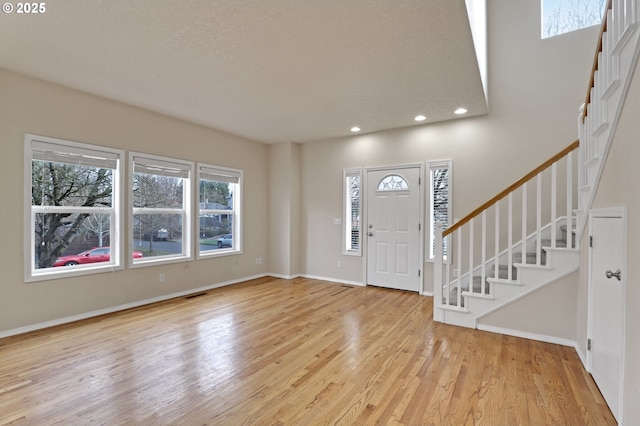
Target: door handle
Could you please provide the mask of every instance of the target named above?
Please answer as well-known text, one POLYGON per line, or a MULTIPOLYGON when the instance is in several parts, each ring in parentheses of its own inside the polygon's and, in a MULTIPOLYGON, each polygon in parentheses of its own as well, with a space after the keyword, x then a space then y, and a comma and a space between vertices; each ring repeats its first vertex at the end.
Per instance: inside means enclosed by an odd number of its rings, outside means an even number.
POLYGON ((368 236, 372 237, 374 235, 372 234, 374 233, 370 232, 369 231, 368 236))
POLYGON ((621 272, 619 268, 616 272, 612 272, 611 270, 607 270, 606 272, 606 276, 608 279, 612 279, 610 278, 615 277, 619 280, 617 281, 621 281, 621 272))

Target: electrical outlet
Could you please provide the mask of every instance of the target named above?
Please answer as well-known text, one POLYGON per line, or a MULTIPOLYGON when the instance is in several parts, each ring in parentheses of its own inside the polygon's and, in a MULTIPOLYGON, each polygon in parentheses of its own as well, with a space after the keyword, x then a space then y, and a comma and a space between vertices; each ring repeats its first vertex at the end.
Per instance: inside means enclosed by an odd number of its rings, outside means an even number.
POLYGON ((342 263, 341 261, 337 261, 337 268, 342 268, 342 263))
POLYGON ((263 259, 264 258, 260 257, 258 259, 258 264, 262 264, 263 263, 263 259))
POLYGON ((166 274, 162 273, 160 274, 159 275, 159 281, 160 283, 165 282, 165 275, 166 274))
POLYGON ((255 258, 255 264, 258 265, 259 263, 259 258, 255 258))
POLYGON ((459 270, 457 269, 453 269, 453 277, 456 278, 459 276, 459 270))

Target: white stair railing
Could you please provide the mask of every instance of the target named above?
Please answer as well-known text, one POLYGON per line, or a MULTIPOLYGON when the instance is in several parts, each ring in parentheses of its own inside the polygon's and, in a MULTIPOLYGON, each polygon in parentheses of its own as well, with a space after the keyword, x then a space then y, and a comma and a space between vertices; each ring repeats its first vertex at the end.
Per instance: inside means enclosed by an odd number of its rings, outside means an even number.
POLYGON ((581 108, 578 124, 578 131, 580 143, 578 184, 579 190, 577 218, 577 238, 581 237, 586 225, 586 218, 593 202, 597 188, 610 147, 628 88, 640 54, 640 35, 638 29, 640 21, 640 0, 609 0, 606 9, 596 51, 585 102, 581 108))
POLYGON ((576 248, 576 241, 573 237, 573 206, 577 191, 574 178, 576 158, 573 153, 578 147, 579 143, 575 141, 487 202, 443 231, 441 223, 436 224, 435 242, 434 289, 434 320, 443 322, 443 310, 466 311, 468 306, 465 302, 466 297, 492 298, 494 283, 518 283, 516 268, 517 264, 530 264, 545 267, 545 253, 543 246, 553 248, 576 248), (562 237, 562 245, 558 246, 558 234, 562 237), (514 234, 519 235, 518 241, 513 242, 514 234), (564 179, 557 178, 559 169, 564 179), (487 253, 493 253, 492 258, 487 258, 487 253), (528 190, 533 185, 536 192, 528 190), (558 211, 565 214, 558 217, 558 211), (534 194, 536 199, 529 200, 534 194))

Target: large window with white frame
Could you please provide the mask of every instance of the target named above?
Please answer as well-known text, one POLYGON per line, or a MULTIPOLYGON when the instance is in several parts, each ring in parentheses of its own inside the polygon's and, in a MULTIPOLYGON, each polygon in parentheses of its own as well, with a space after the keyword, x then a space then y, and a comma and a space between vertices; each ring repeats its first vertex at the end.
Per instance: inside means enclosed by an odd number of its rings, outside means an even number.
MULTIPOLYGON (((440 222, 445 231, 451 223, 451 207, 452 193, 451 189, 452 175, 452 160, 441 160, 439 161, 428 161, 428 165, 430 189, 429 206, 429 222, 430 226, 429 251, 429 259, 433 260, 435 255, 435 233, 436 223, 440 222)), ((443 240, 443 253, 445 258, 447 258, 449 247, 448 237, 443 240)))
POLYGON ((242 248, 241 227, 241 206, 242 170, 202 164, 198 164, 198 182, 197 191, 198 207, 199 211, 197 228, 198 240, 198 256, 204 257, 236 253, 240 253, 242 248))
POLYGON ((360 168, 351 168, 343 171, 343 245, 343 254, 360 256, 362 252, 361 247, 361 188, 362 172, 360 168))
POLYGON ((122 269, 122 243, 120 238, 122 226, 122 167, 124 151, 47 137, 25 134, 25 141, 25 222, 25 281, 32 281, 122 269))
POLYGON ((133 152, 130 155, 130 179, 129 184, 131 212, 130 219, 131 259, 134 266, 187 260, 191 258, 191 180, 194 166, 192 162, 133 152))

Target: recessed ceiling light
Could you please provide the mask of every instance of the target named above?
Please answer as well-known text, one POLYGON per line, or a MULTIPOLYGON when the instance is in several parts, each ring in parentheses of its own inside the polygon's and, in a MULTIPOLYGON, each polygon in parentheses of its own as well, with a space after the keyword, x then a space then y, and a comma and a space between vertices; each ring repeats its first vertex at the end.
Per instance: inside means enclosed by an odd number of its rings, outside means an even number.
POLYGON ((361 129, 359 127, 355 126, 350 129, 353 132, 359 132, 361 129))
POLYGON ((426 118, 426 116, 422 115, 418 115, 414 118, 416 122, 417 121, 424 121, 426 118))
POLYGON ((454 111, 455 114, 460 115, 467 113, 467 109, 463 108, 459 108, 454 111))

